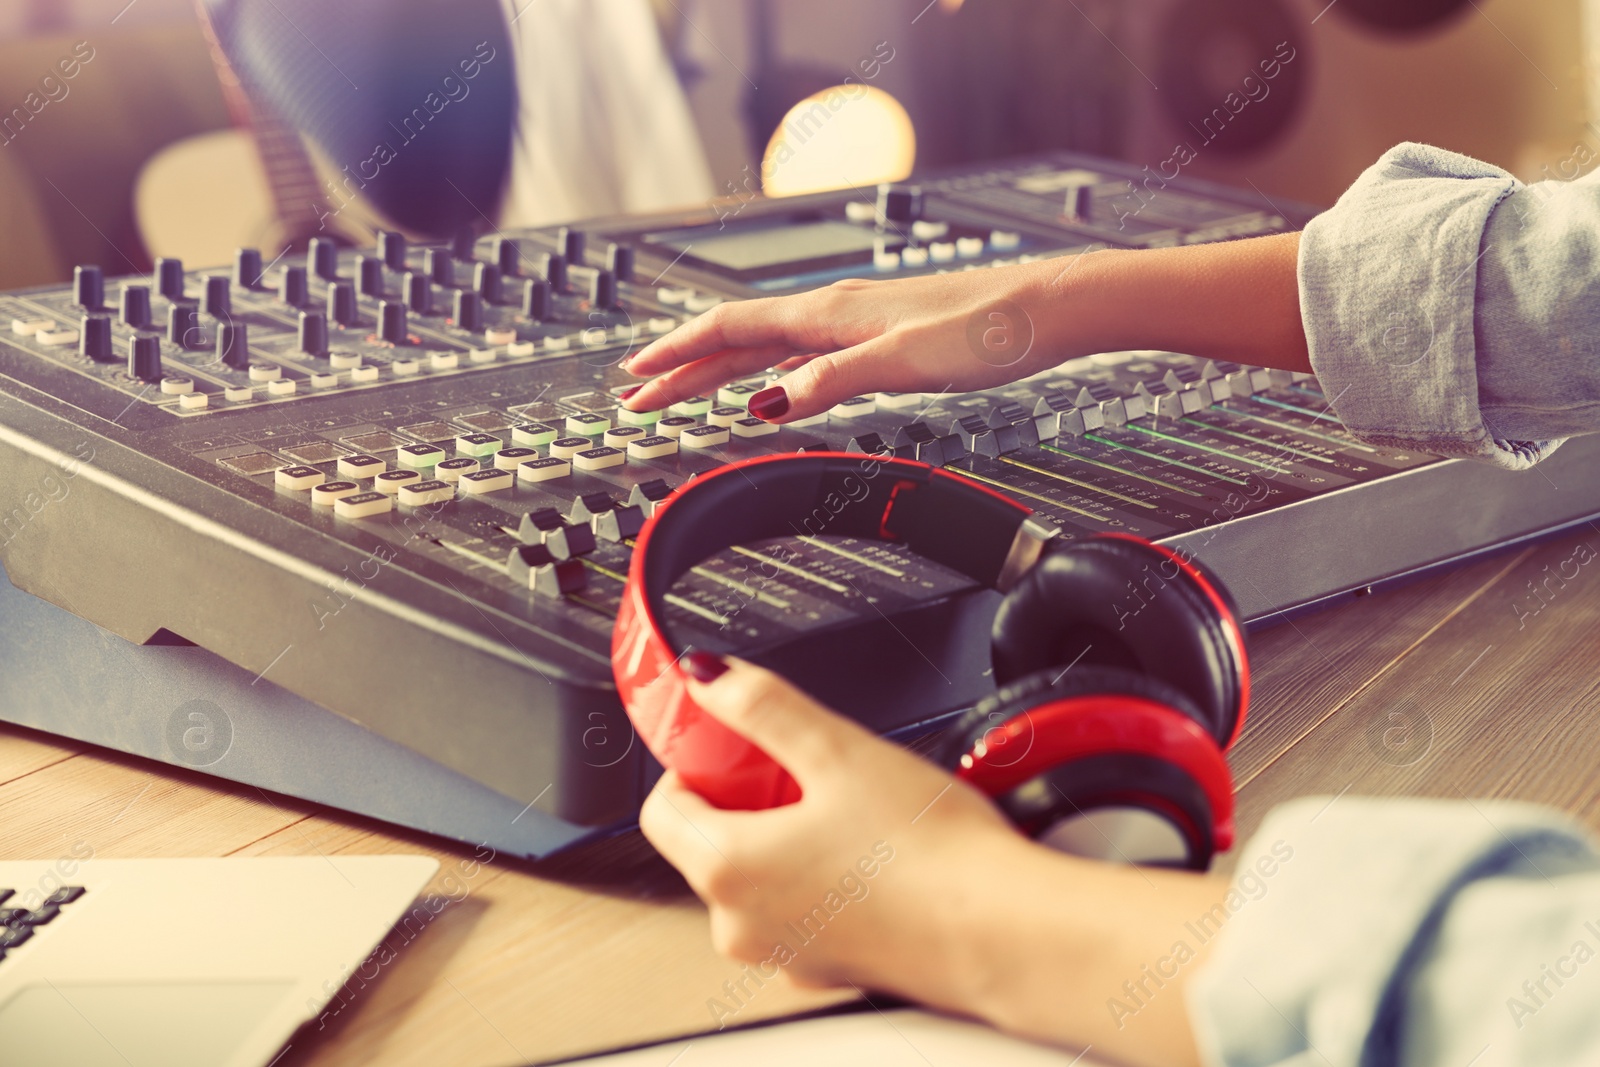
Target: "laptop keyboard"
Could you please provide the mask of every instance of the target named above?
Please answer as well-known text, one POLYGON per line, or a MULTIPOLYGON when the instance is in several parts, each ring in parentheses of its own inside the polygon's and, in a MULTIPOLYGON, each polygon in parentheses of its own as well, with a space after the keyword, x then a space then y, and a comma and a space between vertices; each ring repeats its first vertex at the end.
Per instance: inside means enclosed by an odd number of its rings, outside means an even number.
POLYGON ((9 888, 0 888, 0 961, 4 960, 9 951, 23 944, 33 936, 34 930, 55 920, 61 913, 62 908, 83 896, 87 890, 80 886, 67 886, 59 889, 49 895, 39 907, 32 909, 4 906, 14 895, 15 891, 9 888))

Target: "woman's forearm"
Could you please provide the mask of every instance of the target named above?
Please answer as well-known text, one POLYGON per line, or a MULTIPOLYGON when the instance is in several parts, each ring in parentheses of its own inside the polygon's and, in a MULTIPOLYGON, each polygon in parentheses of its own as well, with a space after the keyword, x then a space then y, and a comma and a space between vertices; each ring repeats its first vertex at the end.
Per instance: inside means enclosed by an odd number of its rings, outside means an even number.
POLYGON ((1109 250, 1040 264, 1039 289, 1030 307, 1038 310, 1043 338, 1071 338, 1070 352, 1153 349, 1183 352, 1207 358, 1300 371, 1311 370, 1300 308, 1297 276, 1298 232, 1224 243, 1144 250, 1109 250))

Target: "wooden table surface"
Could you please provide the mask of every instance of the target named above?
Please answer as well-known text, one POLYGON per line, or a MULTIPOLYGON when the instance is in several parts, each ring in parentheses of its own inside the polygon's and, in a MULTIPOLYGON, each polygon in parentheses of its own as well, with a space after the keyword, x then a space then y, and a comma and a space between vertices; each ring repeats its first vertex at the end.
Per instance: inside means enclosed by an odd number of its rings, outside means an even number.
MULTIPOLYGON (((542 863, 477 862, 473 850, 286 798, 19 728, 0 727, 0 857, 52 857, 82 839, 105 857, 427 853, 443 865, 431 890, 445 906, 426 928, 367 981, 353 980, 322 1022, 303 1030, 277 1064, 519 1064, 705 1029, 711 1021, 706 1004, 739 969, 713 955, 701 905, 635 832, 542 863)), ((1239 791, 1241 834, 1249 835, 1272 804, 1306 793, 1411 794, 1453 798, 1511 797, 1558 806, 1600 830, 1600 528, 1586 529, 1274 626, 1253 636, 1254 691, 1250 720, 1232 755, 1239 791)), ((837 1001, 838 994, 802 993, 769 984, 742 1017, 780 1015, 837 1001)))

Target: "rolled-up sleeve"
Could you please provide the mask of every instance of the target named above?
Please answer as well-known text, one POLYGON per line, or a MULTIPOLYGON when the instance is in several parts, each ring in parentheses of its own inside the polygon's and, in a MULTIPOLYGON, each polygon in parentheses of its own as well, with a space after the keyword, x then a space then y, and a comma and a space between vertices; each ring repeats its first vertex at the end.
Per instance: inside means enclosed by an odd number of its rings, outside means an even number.
POLYGON ((1302 799, 1275 810, 1240 855, 1234 895, 1240 904, 1216 937, 1210 957, 1189 987, 1190 1013, 1204 1062, 1215 1067, 1490 1067, 1515 1064, 1569 1067, 1600 1062, 1600 862, 1585 836, 1556 814, 1527 805, 1481 801, 1375 800, 1345 797, 1302 799))
POLYGON ((1353 433, 1366 442, 1471 458, 1518 470, 1546 456, 1566 437, 1600 428, 1600 176, 1523 185, 1505 170, 1453 153, 1409 142, 1391 150, 1356 181, 1333 208, 1312 220, 1302 236, 1298 273, 1303 318, 1313 367, 1340 418, 1353 433))

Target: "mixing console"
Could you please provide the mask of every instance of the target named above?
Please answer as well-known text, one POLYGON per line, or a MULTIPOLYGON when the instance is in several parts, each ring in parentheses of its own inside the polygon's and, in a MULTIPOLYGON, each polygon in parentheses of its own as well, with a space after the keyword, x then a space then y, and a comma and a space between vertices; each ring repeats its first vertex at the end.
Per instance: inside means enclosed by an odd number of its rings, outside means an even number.
MULTIPOLYGON (((963 395, 876 393, 781 429, 746 416, 745 401, 771 373, 641 416, 618 408, 624 355, 723 300, 807 288, 842 277, 974 269, 1112 244, 1137 248, 1296 228, 1308 215, 1234 192, 1147 177, 1101 161, 1059 156, 879 191, 716 206, 700 214, 603 220, 558 232, 524 231, 419 247, 392 233, 360 253, 317 240, 305 254, 240 251, 230 269, 192 272, 163 259, 152 276, 112 279, 80 266, 73 285, 0 296, 0 548, 12 582, 136 642, 192 642, 552 817, 594 827, 631 814, 651 774, 614 697, 607 653, 632 538, 672 487, 731 459, 801 449, 888 451, 953 468, 1024 503, 1071 538, 1118 530, 1189 547, 1228 581, 1253 620, 1550 529, 1600 512, 1600 468, 1578 442, 1556 455, 1553 482, 1354 442, 1311 377, 1164 352, 1111 353, 1072 361, 1003 389, 963 395), (72 464, 75 506, 31 508, 46 477, 72 464)), ((906 706, 914 693, 928 721, 982 695, 991 594, 894 548, 828 537, 819 530, 712 558, 674 589, 672 625, 692 644, 783 664, 798 633, 831 667, 803 672, 819 697, 853 707, 906 706)), ((918 720, 866 711, 861 716, 886 731, 918 720)))

